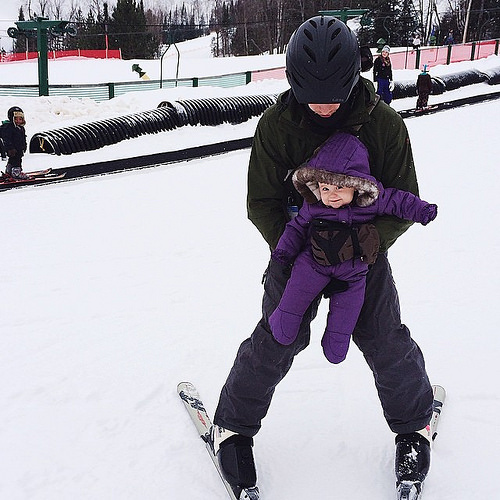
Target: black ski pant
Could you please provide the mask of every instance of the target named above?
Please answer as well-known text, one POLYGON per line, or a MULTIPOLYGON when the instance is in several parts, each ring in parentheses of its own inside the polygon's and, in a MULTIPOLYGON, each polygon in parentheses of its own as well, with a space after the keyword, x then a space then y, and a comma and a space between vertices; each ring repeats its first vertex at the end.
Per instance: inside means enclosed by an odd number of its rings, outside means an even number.
POLYGON ((426 92, 420 92, 418 95, 416 107, 417 109, 421 109, 427 106, 430 93, 426 92))
MULTIPOLYGON (((365 301, 353 335, 353 340, 362 352, 372 372, 385 417, 391 430, 396 433, 409 433, 423 428, 431 421, 433 396, 431 386, 425 370, 424 360, 420 349, 410 336, 408 328, 401 323, 399 301, 390 266, 386 254, 380 254, 367 275, 365 301)), ((272 260, 266 272, 264 287, 263 316, 251 336, 242 343, 226 382, 222 389, 214 420, 215 424, 247 436, 254 436, 259 430, 270 405, 276 386, 288 372, 295 356, 310 343, 310 323, 316 315, 320 297, 315 300, 304 316, 296 341, 287 346, 279 344, 273 337, 268 324, 268 318, 277 306, 284 290, 289 274, 288 269, 272 260)))

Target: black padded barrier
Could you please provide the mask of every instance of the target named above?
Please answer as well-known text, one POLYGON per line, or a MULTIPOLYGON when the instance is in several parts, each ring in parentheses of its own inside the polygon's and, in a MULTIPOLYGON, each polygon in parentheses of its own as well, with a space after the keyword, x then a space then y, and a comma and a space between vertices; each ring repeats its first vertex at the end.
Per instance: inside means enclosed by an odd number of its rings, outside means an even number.
POLYGON ((102 120, 74 126, 46 131, 34 134, 30 141, 29 149, 31 153, 49 153, 59 155, 64 155, 99 149, 105 146, 115 144, 124 140, 142 135, 171 130, 176 128, 183 123, 178 119, 176 110, 172 107, 164 107, 149 111, 102 120))
MULTIPOLYGON (((495 85, 500 83, 500 67, 491 69, 485 71, 481 71, 474 69, 464 71, 439 77, 435 77, 431 75, 432 85, 432 95, 439 95, 447 91, 455 90, 462 87, 479 83, 485 82, 491 85, 495 85)), ((412 97, 417 95, 416 81, 396 81, 393 93, 393 99, 412 97)))
MULTIPOLYGON (((252 143, 252 137, 245 138, 225 141, 213 144, 208 144, 176 151, 171 151, 122 159, 56 169, 52 170, 54 174, 66 173, 64 179, 54 180, 48 179, 42 183, 35 184, 42 185, 47 183, 60 182, 87 177, 143 168, 147 168, 221 154, 251 147, 252 143)), ((428 111, 421 113, 416 113, 414 109, 399 111, 399 115, 405 119, 412 118, 430 113, 435 113, 458 107, 500 99, 500 92, 494 92, 487 94, 482 94, 466 98, 441 103, 431 107, 428 111)), ((17 185, 12 183, 0 186, 0 191, 29 186, 34 184, 17 185)), ((122 125, 121 121, 116 121, 116 128, 122 125)), ((60 151, 57 141, 54 145, 60 151)), ((41 142, 43 136, 39 134, 41 142)), ((182 120, 186 120, 185 115, 182 120)))
MULTIPOLYGON (((215 126, 223 123, 240 124, 256 116, 260 116, 265 110, 276 102, 277 95, 268 95, 240 96, 183 100, 174 102, 162 101, 156 109, 79 125, 37 133, 31 138, 29 147, 30 153, 50 153, 58 155, 65 155, 85 151, 95 150, 131 138, 147 134, 157 133, 188 125, 215 126)), ((431 76, 433 88, 431 94, 436 95, 468 85, 484 82, 494 85, 500 82, 500 67, 482 72, 474 69, 439 77, 431 76)), ((393 93, 394 99, 417 96, 415 81, 397 81, 393 93)))
POLYGON ((258 95, 254 96, 229 97, 198 99, 176 101, 175 106, 168 102, 163 102, 158 106, 171 106, 176 109, 189 125, 207 125, 212 126, 224 123, 239 124, 261 114, 276 101, 277 95, 258 95))
POLYGON ((416 83, 412 81, 398 81, 394 82, 393 99, 398 99, 416 96, 416 83))
POLYGON ((463 71, 459 73, 444 75, 439 78, 444 84, 446 91, 456 90, 461 87, 484 82, 488 80, 488 78, 486 74, 477 70, 471 69, 472 70, 463 71))
POLYGON ((496 67, 498 68, 493 68, 486 70, 484 70, 484 73, 487 77, 487 83, 491 85, 495 85, 500 84, 500 67, 496 67))
POLYGON ((115 144, 123 140, 147 134, 157 133, 170 130, 187 125, 215 126, 224 123, 239 124, 261 114, 276 101, 278 95, 258 95, 252 96, 198 99, 178 101, 173 103, 164 101, 155 109, 147 111, 59 129, 37 133, 30 139, 30 153, 52 153, 58 155, 65 155, 85 151, 89 151, 101 148, 107 145, 115 144))

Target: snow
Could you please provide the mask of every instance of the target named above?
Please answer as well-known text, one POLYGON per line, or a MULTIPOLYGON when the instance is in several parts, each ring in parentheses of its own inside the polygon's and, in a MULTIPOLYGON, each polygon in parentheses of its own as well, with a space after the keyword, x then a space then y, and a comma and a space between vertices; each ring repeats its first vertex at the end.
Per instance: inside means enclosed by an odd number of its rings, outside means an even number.
MULTIPOLYGON (((1 459, 0 498, 12 500, 51 500, 138 499, 214 500, 224 498, 224 489, 175 391, 178 381, 189 380, 198 386, 208 410, 212 413, 240 342, 250 334, 260 316, 261 277, 268 260, 267 246, 245 215, 247 149, 211 158, 74 181, 3 192, 0 285, 2 301, 0 349, 0 439, 1 459)), ((500 336, 496 333, 499 272, 495 257, 500 254, 500 238, 495 230, 499 204, 491 187, 498 184, 498 120, 500 100, 407 120, 416 161, 422 198, 439 204, 439 217, 426 228, 415 224, 391 249, 390 258, 401 301, 402 317, 424 352, 431 381, 445 386, 448 394, 425 493, 425 500, 466 500, 490 496, 500 457, 498 362, 500 336)), ((394 497, 393 436, 384 421, 371 376, 359 351, 353 344, 345 362, 335 367, 324 359, 319 342, 327 313, 324 302, 313 326, 312 345, 297 358, 290 373, 279 386, 255 446, 262 499, 331 498, 350 500, 394 497)), ((0 117, 13 104, 21 105, 26 113, 28 133, 154 108, 163 99, 273 92, 287 87, 284 81, 268 81, 232 89, 204 88, 138 92, 100 104, 60 97, 14 99, 5 96, 0 102, 0 117)), ((61 157, 27 154, 25 171, 47 166, 67 166, 179 148, 251 135, 257 119, 238 126, 192 127, 127 141, 96 151, 61 157)), ((91 79, 106 72, 106 61, 51 61, 50 74, 59 74, 59 63, 69 79, 91 79)), ((432 103, 496 89, 482 83, 432 98, 432 103)), ((19 79, 32 62, 0 64, 0 79, 19 79)), ((212 71, 215 61, 192 52, 192 71, 212 71)), ((130 60, 112 67, 114 82, 129 78, 130 60)), ((414 98, 393 102, 396 110, 414 106, 414 98)), ((500 65, 499 57, 464 66, 500 65)), ((224 73, 237 71, 238 58, 230 58, 224 73)), ((275 59, 260 58, 260 66, 276 67, 275 59)), ((457 72, 456 68, 442 68, 436 72, 457 72)))

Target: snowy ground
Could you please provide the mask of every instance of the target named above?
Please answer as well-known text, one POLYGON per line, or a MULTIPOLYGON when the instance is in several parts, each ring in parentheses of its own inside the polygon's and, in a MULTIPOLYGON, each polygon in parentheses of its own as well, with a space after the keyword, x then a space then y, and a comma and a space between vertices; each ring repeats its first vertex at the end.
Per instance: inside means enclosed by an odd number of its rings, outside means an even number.
MULTIPOLYGON (((45 186, 1 192, 2 222, 0 289, 3 304, 0 319, 0 442, 1 456, 0 498, 12 500, 161 500, 214 500, 224 498, 224 490, 175 393, 176 382, 188 379, 197 385, 212 412, 238 346, 258 321, 262 291, 260 281, 268 256, 266 245, 245 216, 247 150, 207 159, 45 186)), ((500 212, 491 187, 500 183, 498 164, 498 121, 500 102, 495 101, 408 120, 423 198, 439 205, 439 218, 427 227, 415 226, 394 245, 390 256, 401 299, 403 317, 424 352, 432 382, 444 385, 449 393, 426 487, 426 500, 466 500, 491 497, 500 460, 500 399, 497 354, 500 348, 495 309, 498 297, 500 238, 494 228, 500 212)), ((384 422, 369 371, 355 345, 342 365, 332 366, 324 358, 319 345, 326 311, 323 306, 313 326, 313 341, 279 387, 255 447, 262 499, 335 498, 341 500, 389 499, 394 497, 393 436, 384 422)), ((254 121, 239 126, 193 127, 129 141, 97 151, 61 158, 27 155, 26 170, 45 165, 69 165, 181 147, 250 134, 254 121)), ((108 113, 126 113, 154 107, 167 95, 147 92, 99 105, 60 98, 23 99, 30 134, 47 127, 93 120, 108 113)), ((266 91, 285 85, 281 82, 263 82, 259 87, 232 89, 197 89, 212 95, 266 91)), ((0 102, 0 115, 19 100, 7 98, 0 102)), ((83 76, 79 61, 73 61, 71 74, 83 76)), ((400 109, 414 106, 414 99, 393 104, 400 109)), ((481 84, 469 91, 496 90, 481 84)))

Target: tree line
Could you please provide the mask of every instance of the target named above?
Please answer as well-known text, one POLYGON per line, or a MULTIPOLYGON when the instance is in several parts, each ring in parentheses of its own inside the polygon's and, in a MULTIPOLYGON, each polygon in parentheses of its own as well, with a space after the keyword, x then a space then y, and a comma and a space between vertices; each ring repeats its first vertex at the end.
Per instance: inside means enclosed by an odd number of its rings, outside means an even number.
MULTIPOLYGON (((73 37, 49 36, 49 48, 57 50, 86 49, 121 49, 123 58, 156 58, 171 44, 198 37, 210 33, 215 33, 212 51, 215 56, 229 56, 283 53, 293 30, 305 20, 321 12, 336 12, 339 17, 343 14, 342 9, 357 10, 358 36, 361 44, 375 47, 382 41, 394 46, 412 45, 414 37, 420 38, 422 45, 439 45, 500 37, 500 0, 448 0, 448 7, 444 15, 438 12, 435 0, 296 0, 198 0, 188 6, 184 3, 166 12, 159 7, 144 9, 143 0, 118 0, 111 9, 106 1, 92 0, 86 13, 72 0, 70 9, 64 9, 65 0, 37 0, 36 9, 30 0, 29 18, 39 16, 70 21, 77 28, 77 35, 73 37)), ((36 37, 29 33, 16 39, 14 45, 15 51, 36 50, 36 37)), ((26 20, 22 6, 19 11, 19 20, 26 20)))

